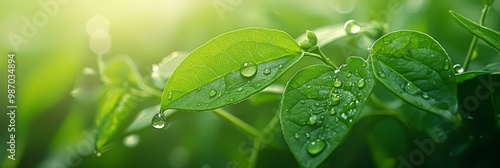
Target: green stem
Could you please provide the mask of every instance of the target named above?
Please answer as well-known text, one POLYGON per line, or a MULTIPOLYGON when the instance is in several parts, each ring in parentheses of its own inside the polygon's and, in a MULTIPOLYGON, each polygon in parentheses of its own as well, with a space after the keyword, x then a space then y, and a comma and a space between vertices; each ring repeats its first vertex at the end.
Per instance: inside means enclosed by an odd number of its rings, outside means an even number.
POLYGON ((221 109, 217 109, 213 110, 214 113, 227 120, 233 124, 235 126, 247 133, 254 138, 257 139, 259 138, 259 131, 255 128, 229 113, 221 109))
MULTIPOLYGON (((470 44, 469 49, 467 53, 466 58, 464 62, 463 67, 464 71, 467 71, 472 58, 473 53, 476 47, 477 43, 478 40, 476 36, 473 36, 472 40, 470 44)), ((479 25, 484 25, 486 18, 487 14, 489 11, 491 6, 486 4, 485 5, 482 11, 482 16, 481 14, 479 25)))
POLYGON ((254 168, 259 154, 260 146, 260 142, 257 140, 255 140, 252 148, 251 154, 248 160, 249 164, 248 162, 248 167, 250 168, 254 168))

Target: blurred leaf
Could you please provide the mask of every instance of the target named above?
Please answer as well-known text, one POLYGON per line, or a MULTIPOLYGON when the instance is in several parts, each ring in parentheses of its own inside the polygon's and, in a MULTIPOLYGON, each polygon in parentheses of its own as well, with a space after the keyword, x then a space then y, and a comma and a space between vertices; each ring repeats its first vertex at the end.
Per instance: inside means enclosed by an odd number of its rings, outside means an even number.
POLYGON ((172 52, 171 54, 167 56, 159 63, 152 66, 152 70, 151 77, 155 86, 160 89, 164 89, 165 85, 177 66, 185 59, 188 54, 187 52, 172 52))
POLYGON ((105 63, 99 55, 98 63, 102 81, 109 87, 119 87, 138 86, 143 84, 142 78, 135 64, 129 56, 123 55, 122 56, 114 57, 110 60, 105 63))
POLYGON ((96 135, 95 140, 96 150, 100 152, 103 147, 116 135, 117 131, 121 129, 127 120, 132 114, 131 113, 136 106, 137 99, 132 95, 125 90, 117 88, 109 88, 102 97, 99 102, 98 111, 96 117, 96 126, 98 131, 96 135))
POLYGON ((387 34, 375 42, 371 48, 370 54, 373 65, 374 72, 378 80, 382 82, 387 88, 400 97, 414 106, 441 116, 451 121, 458 122, 457 113, 456 83, 451 61, 446 52, 436 41, 429 36, 420 32, 403 30, 387 34))
POLYGON ((500 52, 500 33, 496 31, 486 27, 480 25, 466 18, 455 12, 450 10, 449 12, 455 21, 465 28, 471 33, 483 40, 498 51, 500 52))
POLYGON ((291 151, 300 164, 305 167, 316 167, 320 164, 329 156, 331 152, 337 148, 348 134, 351 128, 358 119, 360 113, 364 105, 374 86, 374 79, 370 68, 362 58, 356 57, 350 57, 347 61, 347 65, 342 65, 335 71, 331 67, 324 65, 317 65, 306 68, 298 72, 287 84, 283 97, 280 114, 282 129, 285 139, 291 151))
POLYGON ((189 54, 176 69, 165 87, 162 98, 161 110, 172 109, 199 110, 207 110, 217 108, 238 102, 263 89, 277 79, 301 58, 303 54, 297 43, 287 34, 281 31, 262 28, 247 28, 226 33, 212 39, 189 54))
POLYGON ((75 98, 81 101, 96 101, 99 95, 100 91, 102 87, 102 84, 99 77, 95 71, 96 70, 94 70, 90 68, 84 68, 77 78, 74 85, 72 92, 71 90, 71 95, 75 98))
POLYGON ((493 4, 494 0, 482 0, 484 2, 482 3, 488 6, 491 6, 493 4))
MULTIPOLYGON (((158 114, 158 113, 160 110, 160 106, 159 104, 151 107, 149 107, 144 109, 139 112, 131 124, 127 127, 126 132, 133 132, 142 129, 146 127, 151 126, 151 121, 154 115, 158 114)), ((178 111, 176 110, 170 109, 163 112, 163 114, 168 120, 168 117, 178 111)))

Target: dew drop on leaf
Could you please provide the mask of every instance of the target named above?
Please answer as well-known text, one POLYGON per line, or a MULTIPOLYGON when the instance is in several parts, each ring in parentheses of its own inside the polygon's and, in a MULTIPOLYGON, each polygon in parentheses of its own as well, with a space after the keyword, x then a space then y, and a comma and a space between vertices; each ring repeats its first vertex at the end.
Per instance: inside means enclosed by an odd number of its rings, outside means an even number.
POLYGON ((304 100, 300 100, 301 105, 302 104, 305 104, 305 101, 304 100))
POLYGON ((312 155, 316 155, 323 151, 325 149, 326 145, 325 141, 323 140, 314 140, 316 141, 312 141, 308 142, 307 147, 307 152, 312 155))
POLYGON ((336 94, 332 94, 330 98, 330 100, 329 104, 331 105, 335 105, 339 104, 340 100, 340 96, 336 94))
POLYGON ((217 95, 217 91, 214 89, 212 89, 209 93, 209 97, 213 97, 217 95))
POLYGON ((307 124, 312 125, 314 125, 315 124, 317 120, 317 116, 316 115, 312 115, 311 117, 310 115, 308 122, 307 120, 307 124))
POLYGON ((379 72, 379 76, 382 78, 385 78, 386 77, 385 73, 381 72, 379 72))
POLYGON ((240 68, 240 74, 245 77, 252 77, 256 74, 257 70, 257 65, 255 63, 251 62, 245 62, 245 64, 244 62, 240 68))
POLYGON ((243 90, 243 87, 240 87, 236 90, 239 92, 243 90))
POLYGON ((422 92, 422 96, 424 99, 428 99, 429 97, 429 96, 426 92, 422 92))
POLYGON ((460 64, 457 64, 453 65, 454 70, 456 74, 460 74, 464 72, 464 70, 460 64))
POLYGON ((347 73, 347 78, 351 77, 353 75, 351 73, 347 73))
POLYGON ((161 129, 165 127, 166 123, 166 119, 164 115, 161 113, 159 113, 155 115, 152 119, 152 126, 157 129, 161 129))
POLYGON ((444 71, 445 70, 448 70, 449 69, 449 65, 448 60, 445 60, 445 62, 443 66, 444 71))
POLYGON ((331 108, 329 112, 331 115, 334 115, 336 112, 334 108, 331 108))
POLYGON ((278 67, 280 69, 284 67, 284 65, 283 64, 279 64, 278 67))
POLYGON ((295 133, 294 136, 297 140, 300 136, 298 133, 295 133))
POLYGON ((310 134, 309 133, 305 133, 306 138, 310 138, 310 134))
POLYGON ((414 95, 418 93, 420 91, 419 88, 417 88, 414 84, 410 83, 408 83, 404 86, 404 90, 408 93, 412 95, 414 95))
POLYGON ((352 35, 360 32, 362 27, 361 28, 360 24, 353 20, 347 20, 349 21, 345 22, 344 27, 345 31, 348 35, 352 35))
POLYGON ((102 155, 102 153, 100 152, 96 152, 96 156, 99 157, 103 156, 102 155))
POLYGON ((365 82, 364 79, 360 79, 358 82, 357 86, 360 88, 363 88, 365 86, 365 82))
POLYGON ((265 75, 269 75, 271 72, 272 71, 268 68, 266 68, 265 70, 264 68, 263 74, 265 75))
POLYGON ((172 99, 172 92, 169 92, 167 96, 167 99, 170 100, 172 99))
POLYGON ((333 84, 335 88, 336 86, 337 88, 341 86, 342 85, 342 81, 341 81, 338 79, 336 79, 333 84))

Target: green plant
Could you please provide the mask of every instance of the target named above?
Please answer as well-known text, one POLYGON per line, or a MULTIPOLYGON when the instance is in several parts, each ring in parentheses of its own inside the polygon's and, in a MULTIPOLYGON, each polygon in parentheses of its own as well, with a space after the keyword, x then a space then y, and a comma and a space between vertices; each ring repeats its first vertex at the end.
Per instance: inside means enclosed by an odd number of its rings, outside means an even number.
MULTIPOLYGON (((105 145, 125 124, 124 116, 130 115, 131 110, 161 96, 160 109, 152 108, 161 111, 152 118, 152 125, 156 128, 164 128, 167 124, 167 117, 174 111, 211 111, 227 120, 252 137, 255 141, 249 163, 249 167, 254 167, 260 146, 266 143, 264 139, 271 129, 278 121, 277 117, 272 119, 268 127, 260 131, 227 112, 224 107, 243 101, 253 95, 262 93, 305 56, 316 58, 324 63, 303 68, 292 77, 284 88, 275 87, 274 91, 282 95, 279 116, 282 132, 291 152, 302 167, 317 167, 342 143, 359 119, 366 117, 384 115, 395 116, 404 123, 428 135, 434 141, 439 143, 444 141, 447 133, 460 127, 463 123, 459 108, 460 103, 457 94, 457 84, 474 79, 483 75, 495 74, 497 71, 467 71, 477 39, 473 38, 463 69, 458 65, 453 65, 451 59, 438 42, 425 33, 409 30, 396 31, 385 34, 384 26, 378 23, 369 23, 362 25, 352 20, 345 23, 345 33, 337 38, 357 35, 368 37, 375 41, 368 50, 369 54, 363 57, 353 56, 347 59, 345 64, 338 66, 327 57, 321 50, 325 37, 318 37, 311 31, 307 31, 299 43, 285 32, 266 28, 247 28, 226 33, 214 38, 188 54, 182 54, 174 59, 183 60, 164 63, 178 67, 171 73, 145 81, 128 57, 122 57, 105 63, 99 56, 99 62, 101 78, 107 87, 97 117, 96 124, 99 131, 96 137, 96 150, 105 152, 105 145), (402 109, 413 107, 390 106, 382 102, 377 94, 372 93, 376 83, 381 84, 402 100, 415 108, 408 112, 402 109), (150 84, 165 85, 162 93, 150 84), (365 109, 368 104, 371 108, 365 109)), ((498 32, 482 26, 492 1, 487 1, 480 24, 475 23, 451 11, 453 18, 478 38, 482 39, 497 50, 500 50, 499 43, 500 36, 498 32)))

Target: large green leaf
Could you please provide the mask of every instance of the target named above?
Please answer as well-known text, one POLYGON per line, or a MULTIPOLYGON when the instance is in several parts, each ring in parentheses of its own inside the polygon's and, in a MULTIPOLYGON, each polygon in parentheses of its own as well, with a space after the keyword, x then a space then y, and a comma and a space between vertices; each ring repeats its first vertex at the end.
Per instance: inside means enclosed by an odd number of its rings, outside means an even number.
POLYGON ((357 120, 362 109, 374 86, 374 78, 370 68, 362 58, 356 57, 350 57, 347 61, 346 65, 340 66, 337 70, 325 65, 317 65, 309 67, 300 71, 288 82, 283 96, 280 114, 281 123, 284 137, 291 151, 301 165, 305 167, 316 167, 326 159, 334 149, 336 149, 348 134, 351 128, 357 120))
POLYGON ((465 28, 471 33, 483 40, 498 51, 500 51, 500 33, 496 31, 486 27, 480 25, 466 18, 455 12, 450 10, 451 11, 449 11, 451 15, 459 24, 465 28))
POLYGON ((382 37, 373 44, 370 51, 370 55, 375 75, 387 88, 400 97, 414 106, 427 111, 432 112, 451 121, 458 122, 457 113, 457 89, 454 72, 451 61, 446 52, 434 39, 427 35, 420 32, 404 30, 390 33, 382 37))
POLYGON ((227 105, 238 102, 263 89, 274 81, 290 68, 294 63, 300 59, 303 54, 297 43, 287 34, 281 31, 262 28, 248 28, 234 31, 223 34, 213 39, 191 52, 181 63, 175 70, 166 85, 162 97, 161 110, 172 109, 197 110, 206 110, 218 108, 227 105))

